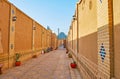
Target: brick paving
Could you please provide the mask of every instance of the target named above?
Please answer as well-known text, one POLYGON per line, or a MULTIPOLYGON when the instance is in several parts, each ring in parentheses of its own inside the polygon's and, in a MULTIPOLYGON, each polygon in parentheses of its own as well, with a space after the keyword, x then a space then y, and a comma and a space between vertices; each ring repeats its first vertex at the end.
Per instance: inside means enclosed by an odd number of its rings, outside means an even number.
POLYGON ((36 58, 31 59, 25 62, 25 63, 18 67, 15 67, 6 71, 6 72, 1 75, 0 74, 0 79, 73 79, 73 78, 74 77, 74 79, 80 79, 82 78, 78 77, 80 78, 77 78, 77 76, 75 76, 74 72, 77 70, 73 69, 73 71, 69 66, 69 62, 70 60, 65 53, 65 49, 60 49, 44 54, 41 55, 36 58), (74 76, 72 77, 70 76, 74 76))

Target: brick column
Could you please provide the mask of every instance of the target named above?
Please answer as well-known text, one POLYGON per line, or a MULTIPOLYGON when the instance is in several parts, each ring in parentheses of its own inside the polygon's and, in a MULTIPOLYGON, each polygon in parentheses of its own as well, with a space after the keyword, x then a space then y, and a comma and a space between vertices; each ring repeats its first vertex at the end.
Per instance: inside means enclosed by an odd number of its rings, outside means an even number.
POLYGON ((36 28, 34 20, 33 23, 33 29, 32 42, 32 49, 34 52, 35 48, 35 32, 36 28))
POLYGON ((97 7, 98 21, 97 20, 98 24, 98 79, 110 79, 112 78, 114 73, 113 70, 114 72, 113 65, 114 67, 113 62, 114 64, 113 59, 114 61, 113 55, 114 51, 112 50, 114 49, 113 44, 113 25, 112 12, 112 8, 111 1, 113 0, 98 0, 97 5, 98 5, 97 7))
POLYGON ((15 62, 13 57, 15 52, 14 48, 15 46, 14 42, 15 40, 15 24, 17 20, 16 14, 16 10, 15 5, 14 7, 11 3, 10 12, 10 20, 9 33, 9 52, 8 59, 9 57, 8 62, 8 64, 9 68, 13 66, 14 66, 14 62, 15 62))
POLYGON ((36 29, 35 22, 34 20, 33 22, 32 26, 33 24, 32 29, 33 30, 32 33, 33 31, 32 36, 32 49, 33 53, 32 51, 32 56, 36 55, 35 49, 36 51, 35 46, 35 33, 36 29))

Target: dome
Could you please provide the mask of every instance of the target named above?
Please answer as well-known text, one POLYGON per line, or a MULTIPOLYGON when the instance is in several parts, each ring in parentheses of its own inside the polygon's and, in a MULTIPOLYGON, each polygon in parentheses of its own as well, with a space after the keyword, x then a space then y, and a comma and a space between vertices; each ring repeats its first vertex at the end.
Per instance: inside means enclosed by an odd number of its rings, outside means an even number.
POLYGON ((66 39, 67 36, 66 36, 64 32, 62 32, 58 35, 58 39, 66 39))

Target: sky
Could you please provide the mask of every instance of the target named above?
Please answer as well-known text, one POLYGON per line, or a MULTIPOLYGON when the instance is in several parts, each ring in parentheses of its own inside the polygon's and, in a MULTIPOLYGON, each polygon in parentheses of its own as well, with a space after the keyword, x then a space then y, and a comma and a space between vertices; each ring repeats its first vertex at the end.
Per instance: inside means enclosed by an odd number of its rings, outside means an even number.
POLYGON ((77 0, 9 0, 9 1, 22 11, 29 16, 39 23, 46 28, 47 28, 48 25, 54 33, 58 34, 58 27, 59 29, 60 32, 64 32, 67 36, 68 32, 71 22, 73 14, 74 16, 76 4, 79 1, 77 0))

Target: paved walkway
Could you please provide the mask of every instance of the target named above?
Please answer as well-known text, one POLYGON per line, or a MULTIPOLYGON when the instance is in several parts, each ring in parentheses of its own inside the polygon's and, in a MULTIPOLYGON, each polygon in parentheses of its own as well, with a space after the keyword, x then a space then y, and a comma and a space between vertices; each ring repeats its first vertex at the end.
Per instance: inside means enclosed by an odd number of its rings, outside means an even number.
POLYGON ((53 51, 52 52, 41 55, 39 57, 31 59, 25 62, 25 63, 18 67, 15 67, 6 71, 6 73, 5 73, 1 75, 0 74, 0 79, 73 79, 73 78, 74 77, 74 79, 80 79, 81 79, 80 77, 78 78, 74 75, 77 75, 73 73, 75 72, 74 68, 73 70, 70 69, 69 64, 70 60, 65 53, 65 50, 64 49, 61 49, 53 51), (70 76, 74 76, 72 77, 70 76))

